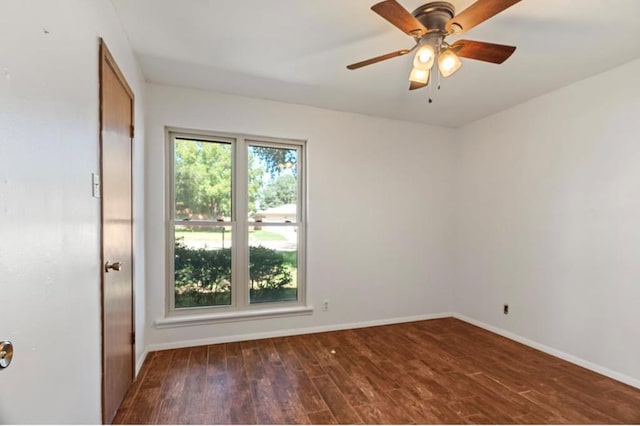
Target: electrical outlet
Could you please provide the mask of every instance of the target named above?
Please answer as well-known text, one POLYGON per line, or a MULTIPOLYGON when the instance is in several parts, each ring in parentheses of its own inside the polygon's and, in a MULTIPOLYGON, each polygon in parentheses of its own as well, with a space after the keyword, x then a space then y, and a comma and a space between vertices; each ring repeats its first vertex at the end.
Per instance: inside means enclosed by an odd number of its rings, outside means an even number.
POLYGON ((508 304, 504 304, 503 307, 503 311, 504 315, 508 315, 509 313, 509 306, 508 304))
POLYGON ((322 311, 326 312, 329 311, 329 300, 327 299, 325 299, 322 304, 322 311))

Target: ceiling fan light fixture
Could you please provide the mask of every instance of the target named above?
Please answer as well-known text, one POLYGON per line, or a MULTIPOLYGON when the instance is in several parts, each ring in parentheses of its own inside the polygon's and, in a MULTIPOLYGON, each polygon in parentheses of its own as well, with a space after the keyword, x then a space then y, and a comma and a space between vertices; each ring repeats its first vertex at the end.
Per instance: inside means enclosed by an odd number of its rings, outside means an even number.
POLYGON ((438 67, 442 76, 446 78, 452 75, 459 70, 462 65, 462 63, 460 59, 452 49, 446 49, 439 55, 438 60, 438 67))
POLYGON ((435 53, 433 47, 429 44, 423 44, 417 51, 414 57, 413 66, 418 69, 427 70, 431 69, 434 63, 435 53))
MULTIPOLYGON (((436 88, 440 89, 440 76, 449 77, 458 71, 462 65, 461 58, 470 59, 497 64, 501 64, 512 55, 517 47, 470 40, 458 40, 451 45, 445 41, 448 36, 462 34, 509 8, 522 0, 466 0, 473 3, 461 12, 456 14, 456 9, 450 0, 432 0, 411 12, 406 9, 396 0, 380 0, 371 9, 404 33, 412 37, 415 43, 411 49, 402 49, 352 64, 346 67, 351 70, 356 69, 400 56, 415 52, 409 77, 410 83, 409 90, 416 90, 428 86, 431 74, 435 72, 436 88)), ((433 94, 433 87, 428 93, 433 94)), ((430 96, 429 103, 433 102, 430 96)))
POLYGON ((410 81, 427 85, 430 79, 430 71, 429 69, 425 69, 413 67, 411 71, 409 78, 410 81))

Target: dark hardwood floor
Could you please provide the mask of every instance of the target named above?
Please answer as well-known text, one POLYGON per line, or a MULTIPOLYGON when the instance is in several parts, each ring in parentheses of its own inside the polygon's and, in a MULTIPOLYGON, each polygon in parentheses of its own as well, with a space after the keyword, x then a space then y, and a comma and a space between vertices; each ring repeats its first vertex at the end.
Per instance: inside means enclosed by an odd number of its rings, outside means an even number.
POLYGON ((442 319, 394 325, 154 352, 149 354, 136 381, 132 386, 115 419, 119 424, 173 423, 240 424, 405 424, 464 423, 517 424, 587 424, 640 423, 640 390, 636 389, 455 319, 442 319))

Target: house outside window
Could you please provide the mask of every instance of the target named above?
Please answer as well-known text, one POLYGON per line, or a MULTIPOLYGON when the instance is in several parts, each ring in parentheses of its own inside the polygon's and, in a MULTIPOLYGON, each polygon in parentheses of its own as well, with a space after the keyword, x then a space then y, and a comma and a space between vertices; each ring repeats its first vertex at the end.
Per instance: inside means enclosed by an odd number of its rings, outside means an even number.
POLYGON ((168 278, 167 298, 169 315, 204 313, 228 313, 302 306, 305 302, 305 141, 252 137, 244 135, 168 130, 168 204, 167 248, 168 278))

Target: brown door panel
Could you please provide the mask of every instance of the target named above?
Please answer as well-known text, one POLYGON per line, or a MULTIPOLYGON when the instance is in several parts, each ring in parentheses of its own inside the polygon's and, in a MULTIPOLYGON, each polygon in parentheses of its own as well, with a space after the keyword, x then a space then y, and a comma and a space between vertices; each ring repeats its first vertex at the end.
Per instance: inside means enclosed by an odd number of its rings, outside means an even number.
POLYGON ((132 334, 134 329, 133 314, 133 294, 132 211, 132 144, 131 131, 133 120, 133 95, 108 50, 102 41, 100 52, 101 161, 102 207, 102 347, 103 419, 104 423, 111 423, 134 377, 134 349, 132 334), (107 262, 120 264, 108 269, 103 268, 107 262))

